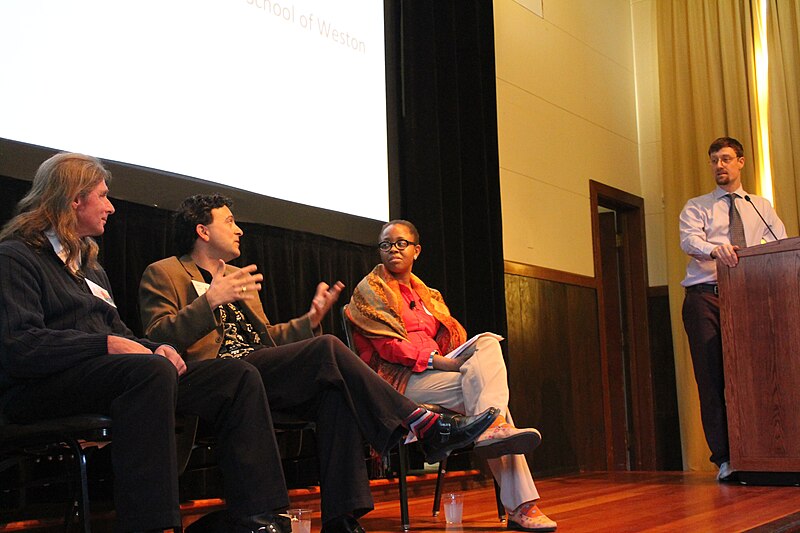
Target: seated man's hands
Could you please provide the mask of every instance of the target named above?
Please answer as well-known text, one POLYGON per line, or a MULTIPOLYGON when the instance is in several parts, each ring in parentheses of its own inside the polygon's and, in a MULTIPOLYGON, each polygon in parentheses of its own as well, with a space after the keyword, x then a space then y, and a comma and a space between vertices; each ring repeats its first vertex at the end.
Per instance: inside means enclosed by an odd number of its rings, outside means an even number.
POLYGON ((185 362, 173 347, 168 345, 161 345, 153 352, 158 355, 161 355, 170 361, 175 367, 179 376, 183 375, 187 369, 185 362))
POLYGON ((338 299, 345 285, 341 281, 337 281, 332 288, 326 282, 320 282, 317 287, 315 295, 312 300, 311 307, 308 314, 312 329, 316 329, 319 325, 321 321, 333 305, 338 299))
POLYGON ((171 362, 176 369, 179 376, 184 374, 187 368, 185 362, 173 347, 168 345, 161 345, 154 352, 137 342, 127 338, 113 335, 107 336, 107 348, 109 354, 154 354, 163 356, 171 362))
POLYGON ((219 260, 216 271, 212 272, 212 282, 205 295, 209 305, 212 311, 219 306, 241 300, 247 300, 255 298, 255 294, 261 289, 262 274, 258 273, 256 265, 249 265, 225 276, 225 261, 219 260))
POLYGON ((107 349, 109 354, 151 354, 154 352, 137 342, 127 338, 114 335, 109 335, 107 338, 107 349))

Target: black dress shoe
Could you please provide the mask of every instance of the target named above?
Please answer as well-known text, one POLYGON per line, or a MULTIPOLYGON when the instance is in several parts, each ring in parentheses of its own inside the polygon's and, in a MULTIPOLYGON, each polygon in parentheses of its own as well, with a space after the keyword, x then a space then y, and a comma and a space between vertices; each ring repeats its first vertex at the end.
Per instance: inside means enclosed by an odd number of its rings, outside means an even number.
POLYGON ((230 533, 292 533, 291 521, 288 516, 265 513, 263 514, 255 515, 232 520, 230 524, 230 533))
POLYGON ((365 531, 355 518, 348 516, 340 516, 324 523, 322 528, 321 533, 365 533, 365 531))
POLYGON ((436 423, 420 441, 428 463, 431 464, 439 462, 448 456, 452 450, 463 447, 472 442, 491 425, 500 413, 499 409, 492 407, 477 415, 473 416, 453 415, 455 416, 441 414, 436 423))
POLYGON ((227 510, 220 510, 205 515, 184 529, 184 533, 291 533, 291 521, 287 516, 277 515, 266 513, 234 519, 227 510))

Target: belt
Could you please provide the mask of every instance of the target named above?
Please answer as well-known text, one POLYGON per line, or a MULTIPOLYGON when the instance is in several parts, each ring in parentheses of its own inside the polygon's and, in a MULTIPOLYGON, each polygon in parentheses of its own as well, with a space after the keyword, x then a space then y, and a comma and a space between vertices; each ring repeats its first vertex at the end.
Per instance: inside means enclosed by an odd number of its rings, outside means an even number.
POLYGON ((718 284, 706 283, 708 284, 698 284, 690 286, 685 288, 686 292, 705 292, 712 293, 718 296, 719 294, 718 284))

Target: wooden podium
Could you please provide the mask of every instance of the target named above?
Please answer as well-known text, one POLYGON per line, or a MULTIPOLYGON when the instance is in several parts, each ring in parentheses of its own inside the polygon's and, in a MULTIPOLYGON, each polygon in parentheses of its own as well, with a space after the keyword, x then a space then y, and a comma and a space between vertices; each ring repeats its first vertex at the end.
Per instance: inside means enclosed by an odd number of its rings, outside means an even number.
POLYGON ((749 472, 800 472, 800 238, 792 238, 748 248, 739 253, 740 262, 734 269, 717 262, 723 347, 731 467, 735 470, 749 472))

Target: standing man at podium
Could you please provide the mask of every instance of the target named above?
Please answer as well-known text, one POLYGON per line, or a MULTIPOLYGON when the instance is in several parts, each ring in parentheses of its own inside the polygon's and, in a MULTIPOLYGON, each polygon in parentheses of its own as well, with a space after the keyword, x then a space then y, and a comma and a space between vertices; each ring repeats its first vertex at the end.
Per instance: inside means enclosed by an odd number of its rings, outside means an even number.
POLYGON ((728 267, 735 267, 738 262, 737 250, 786 237, 785 227, 766 198, 746 194, 741 185, 741 171, 745 163, 743 147, 738 140, 728 137, 721 137, 712 142, 708 151, 710 167, 717 186, 712 192, 689 200, 680 214, 680 241, 682 250, 690 256, 686 276, 682 283, 686 290, 682 313, 685 330, 688 337, 695 376, 698 388, 703 428, 708 445, 712 453, 710 460, 719 467, 718 481, 732 481, 733 473, 730 467, 726 409, 724 393, 723 357, 716 266, 717 259, 728 267))

